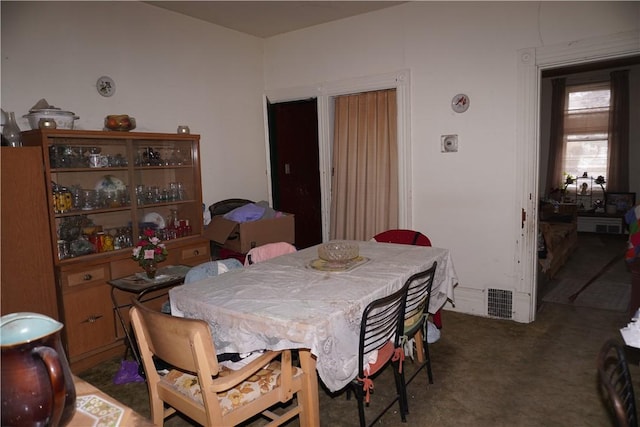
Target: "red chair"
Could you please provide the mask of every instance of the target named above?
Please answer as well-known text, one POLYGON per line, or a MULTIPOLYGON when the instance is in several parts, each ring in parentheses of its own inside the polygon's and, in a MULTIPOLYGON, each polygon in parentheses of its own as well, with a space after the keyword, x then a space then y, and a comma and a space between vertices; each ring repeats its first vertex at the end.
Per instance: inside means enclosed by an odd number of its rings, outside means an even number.
MULTIPOLYGON (((378 242, 391 243, 425 246, 432 246, 429 238, 425 235, 418 231, 403 229, 392 229, 380 233, 372 238, 378 242)), ((442 328, 441 309, 433 315, 433 323, 438 329, 442 328)))

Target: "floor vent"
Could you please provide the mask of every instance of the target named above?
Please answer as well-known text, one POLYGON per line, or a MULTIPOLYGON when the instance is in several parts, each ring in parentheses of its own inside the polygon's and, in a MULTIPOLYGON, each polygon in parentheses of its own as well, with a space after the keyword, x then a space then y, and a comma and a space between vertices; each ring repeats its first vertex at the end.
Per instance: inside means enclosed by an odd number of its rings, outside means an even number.
POLYGON ((488 316, 504 319, 511 319, 513 314, 512 305, 512 291, 496 289, 488 289, 488 316))

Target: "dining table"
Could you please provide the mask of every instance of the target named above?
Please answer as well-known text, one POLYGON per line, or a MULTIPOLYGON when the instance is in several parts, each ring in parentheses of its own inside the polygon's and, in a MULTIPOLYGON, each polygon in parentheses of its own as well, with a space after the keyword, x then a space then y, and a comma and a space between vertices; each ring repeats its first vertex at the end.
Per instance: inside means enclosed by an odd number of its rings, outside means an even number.
POLYGON ((217 353, 248 353, 263 349, 274 350, 297 349, 304 374, 304 385, 301 395, 304 410, 300 421, 302 426, 319 426, 318 376, 329 391, 339 391, 356 377, 358 368, 358 341, 361 318, 365 307, 374 300, 390 294, 401 288, 410 276, 437 264, 428 311, 433 315, 447 303, 454 304, 454 289, 458 281, 449 249, 358 240, 359 256, 350 263, 337 264, 325 262, 318 257, 318 245, 314 246, 199 281, 176 287, 169 291, 172 314, 189 318, 203 319, 209 324, 217 353))

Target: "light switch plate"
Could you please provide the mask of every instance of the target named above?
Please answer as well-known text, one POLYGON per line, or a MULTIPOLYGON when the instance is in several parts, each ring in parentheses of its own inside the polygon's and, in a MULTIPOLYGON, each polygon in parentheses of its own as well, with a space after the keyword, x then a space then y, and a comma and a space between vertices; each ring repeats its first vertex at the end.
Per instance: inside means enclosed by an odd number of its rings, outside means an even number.
POLYGON ((441 152, 445 153, 454 152, 458 152, 458 135, 455 134, 451 135, 441 135, 441 152))

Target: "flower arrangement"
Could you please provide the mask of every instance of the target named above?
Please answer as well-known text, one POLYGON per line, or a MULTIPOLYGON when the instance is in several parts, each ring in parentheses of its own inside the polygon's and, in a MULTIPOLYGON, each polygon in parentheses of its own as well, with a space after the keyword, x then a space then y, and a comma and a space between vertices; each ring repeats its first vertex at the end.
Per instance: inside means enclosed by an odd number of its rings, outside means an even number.
POLYGON ((165 260, 168 254, 168 252, 165 246, 155 234, 154 230, 148 228, 143 230, 143 237, 138 241, 137 245, 133 249, 131 258, 138 262, 140 266, 144 267, 150 264, 153 264, 161 262, 165 260))
POLYGON ((604 185, 606 182, 604 176, 600 175, 595 179, 595 181, 594 182, 599 185, 601 186, 603 192, 605 191, 604 186, 604 185))

